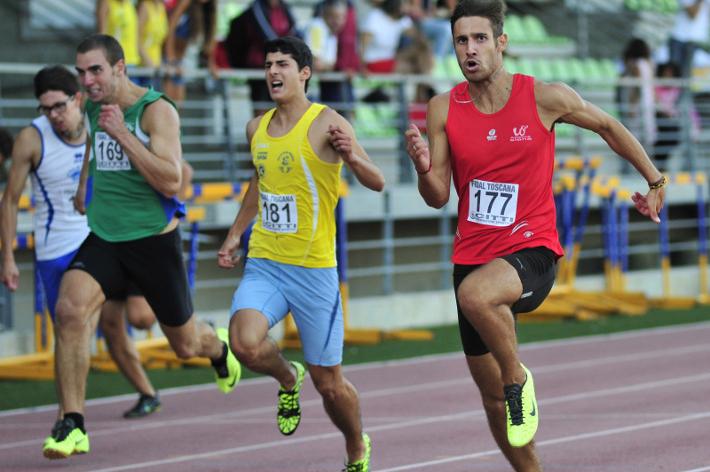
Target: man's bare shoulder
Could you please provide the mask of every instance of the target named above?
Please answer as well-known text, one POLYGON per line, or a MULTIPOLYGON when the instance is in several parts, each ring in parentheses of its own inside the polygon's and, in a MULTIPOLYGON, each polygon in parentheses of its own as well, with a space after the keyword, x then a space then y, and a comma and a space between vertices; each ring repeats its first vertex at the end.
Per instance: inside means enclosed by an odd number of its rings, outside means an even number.
POLYGON ((163 99, 159 99, 146 106, 141 121, 141 126, 147 131, 164 129, 168 126, 176 126, 179 130, 179 115, 177 109, 169 102, 163 99))
POLYGON ((33 126, 27 126, 19 132, 13 146, 13 159, 30 159, 34 157, 39 157, 39 153, 41 152, 41 138, 39 130, 33 126))
POLYGON ((427 108, 427 119, 429 123, 439 123, 443 124, 446 121, 448 114, 450 102, 450 91, 436 95, 429 100, 427 108))
POLYGON ((257 130, 261 120, 265 116, 262 114, 250 119, 247 123, 246 128, 246 132, 249 143, 257 130))
POLYGON ((536 103, 540 107, 547 110, 559 112, 563 114, 572 111, 578 107, 583 105, 583 101, 576 91, 566 84, 562 82, 546 82, 535 79, 534 87, 536 103))
POLYGON ((448 108, 450 100, 450 91, 445 92, 436 95, 430 99, 429 104, 429 108, 436 107, 441 107, 448 108))
POLYGON ((327 130, 329 125, 338 126, 342 128, 347 129, 352 128, 348 120, 334 109, 327 107, 325 107, 318 115, 314 121, 313 125, 323 129, 327 130))

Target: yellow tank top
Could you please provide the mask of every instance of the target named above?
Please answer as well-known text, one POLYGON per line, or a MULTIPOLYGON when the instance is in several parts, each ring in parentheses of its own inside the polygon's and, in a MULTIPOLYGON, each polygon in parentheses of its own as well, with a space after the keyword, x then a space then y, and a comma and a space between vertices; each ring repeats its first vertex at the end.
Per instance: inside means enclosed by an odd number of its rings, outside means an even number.
POLYGON ((168 20, 166 10, 162 1, 155 2, 151 0, 146 2, 147 19, 140 40, 145 49, 147 54, 154 65, 160 66, 162 58, 162 47, 168 32, 168 20))
POLYGON ((252 159, 259 176, 259 210, 249 245, 249 257, 270 259, 278 262, 312 268, 336 267, 335 244, 336 227, 335 220, 335 208, 337 204, 342 163, 328 163, 321 160, 315 153, 308 140, 308 131, 313 121, 326 106, 314 103, 286 135, 279 137, 268 136, 267 127, 275 111, 271 109, 262 118, 251 142, 252 159))
POLYGON ((125 62, 128 65, 138 65, 140 61, 138 49, 138 26, 137 13, 134 5, 131 0, 108 0, 107 34, 113 36, 117 40, 124 50, 125 62))

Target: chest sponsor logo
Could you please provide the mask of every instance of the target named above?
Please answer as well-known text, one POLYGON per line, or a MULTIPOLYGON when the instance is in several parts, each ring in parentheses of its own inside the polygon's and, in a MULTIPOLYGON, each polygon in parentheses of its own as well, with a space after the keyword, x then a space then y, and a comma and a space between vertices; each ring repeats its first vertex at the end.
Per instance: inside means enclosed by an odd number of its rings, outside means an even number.
POLYGON ((521 125, 521 126, 513 128, 513 134, 510 138, 510 142, 514 142, 531 141, 533 140, 532 136, 527 135, 527 132, 529 125, 521 125))
POLYGON ((74 156, 74 161, 75 163, 83 161, 83 158, 84 154, 82 153, 75 153, 74 156))
POLYGON ((266 160, 268 156, 268 153, 266 152, 257 152, 256 156, 256 160, 259 161, 266 160))
POLYGON ((488 133, 488 136, 486 137, 487 141, 496 141, 497 138, 495 129, 490 129, 488 133))
POLYGON ((293 156, 290 152, 284 152, 279 155, 278 159, 279 165, 279 169, 282 173, 286 174, 292 171, 295 160, 293 156))

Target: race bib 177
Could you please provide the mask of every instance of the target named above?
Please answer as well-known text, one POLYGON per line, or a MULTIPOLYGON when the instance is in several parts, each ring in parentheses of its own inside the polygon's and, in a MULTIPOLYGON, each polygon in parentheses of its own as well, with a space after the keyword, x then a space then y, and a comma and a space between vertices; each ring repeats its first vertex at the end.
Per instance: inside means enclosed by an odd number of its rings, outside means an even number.
POLYGON ((469 210, 468 221, 486 225, 502 227, 512 225, 516 219, 517 205, 519 188, 518 184, 491 182, 475 179, 469 183, 469 210))

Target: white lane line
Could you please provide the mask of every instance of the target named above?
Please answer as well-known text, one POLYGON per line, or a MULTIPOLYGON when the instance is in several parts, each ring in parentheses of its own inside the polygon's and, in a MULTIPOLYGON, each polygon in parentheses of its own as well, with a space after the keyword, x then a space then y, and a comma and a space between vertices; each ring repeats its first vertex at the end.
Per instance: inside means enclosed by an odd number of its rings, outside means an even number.
MULTIPOLYGON (((700 329, 710 329, 710 321, 702 322, 613 333, 583 336, 570 338, 527 343, 520 346, 520 351, 527 351, 551 348, 562 346, 571 346, 604 341, 610 341, 649 336, 664 335, 686 331, 696 331, 700 329)), ((344 372, 386 368, 391 366, 414 365, 462 357, 462 352, 453 352, 451 353, 435 354, 404 359, 377 361, 353 365, 344 366, 344 372)), ((161 397, 205 391, 214 389, 214 383, 203 384, 165 389, 160 391, 161 397)), ((33 413, 42 413, 56 410, 57 404, 48 405, 0 411, 0 417, 33 413)), ((86 401, 86 406, 104 405, 136 398, 134 393, 99 398, 86 401)), ((240 389, 265 383, 273 382, 273 379, 264 377, 242 380, 239 385, 240 389)))
MULTIPOLYGON (((341 432, 332 432, 286 440, 272 441, 202 453, 186 455, 165 459, 115 466, 92 472, 110 472, 146 468, 191 461, 219 456, 279 447, 287 447, 297 444, 341 437, 341 432)), ((691 376, 633 385, 622 388, 590 391, 577 395, 562 396, 540 401, 540 405, 560 403, 574 400, 598 397, 662 386, 676 386, 682 383, 702 381, 710 379, 710 373, 703 375, 691 376)), ((409 427, 453 421, 469 420, 474 417, 483 417, 483 410, 472 410, 441 416, 414 419, 391 424, 375 426, 366 428, 368 432, 375 432, 401 429, 409 427)), ((648 425, 671 424, 678 421, 677 418, 644 423, 648 425)), ((566 437, 549 440, 537 444, 554 444, 568 441, 566 437)), ((699 417, 710 417, 710 412, 682 417, 687 420, 699 417)), ((601 434, 597 432, 570 437, 581 439, 587 437, 594 437, 601 434)), ((498 450, 478 453, 472 457, 495 454, 498 450)), ((629 426, 602 431, 617 431, 628 430, 629 426)), ((462 460, 471 456, 457 456, 456 460, 462 460)), ((31 445, 37 445, 38 441, 33 441, 31 445)), ((404 468, 395 470, 408 470, 404 468)))
POLYGON ((689 469, 681 472, 705 472, 710 471, 710 466, 706 466, 706 467, 697 468, 693 469, 689 469))
MULTIPOLYGON (((670 419, 638 424, 629 426, 609 429, 569 436, 565 436, 536 442, 536 448, 553 445, 625 433, 675 424, 684 422, 710 418, 710 412, 706 412, 670 419)), ((474 459, 482 457, 500 454, 499 449, 492 449, 487 451, 457 456, 453 456, 436 460, 415 463, 384 469, 379 469, 378 472, 391 472, 408 471, 427 467, 437 465, 474 459)), ((702 470, 710 470, 710 468, 698 469, 695 472, 702 470)))
MULTIPOLYGON (((90 435, 93 437, 169 427, 171 428, 193 424, 203 424, 208 421, 222 421, 233 418, 237 422, 245 415, 263 414, 273 412, 274 406, 270 405, 247 409, 216 413, 212 415, 205 415, 194 417, 185 417, 173 420, 144 422, 139 424, 126 424, 113 428, 91 430, 90 435)), ((611 364, 616 365, 626 360, 634 361, 659 357, 665 358, 705 351, 710 351, 710 344, 695 345, 669 352, 664 349, 655 350, 623 356, 613 356, 597 359, 538 366, 533 369, 536 375, 585 367, 611 364)), ((460 378, 444 381, 429 382, 418 384, 408 384, 397 387, 393 387, 360 392, 360 400, 405 394, 420 393, 427 391, 472 384, 471 380, 467 375, 460 378)), ((690 381, 697 381, 698 375, 644 383, 628 386, 597 390, 602 395, 621 393, 648 388, 665 386, 690 381)), ((13 448, 34 445, 37 440, 26 440, 22 441, 0 444, 0 451, 13 448)), ((589 397, 594 391, 560 397, 561 401, 570 401, 589 397)), ((320 398, 300 402, 303 408, 322 404, 320 398)), ((558 402, 553 398, 539 401, 542 404, 558 402)), ((698 376, 703 379, 710 378, 710 374, 698 376)))

